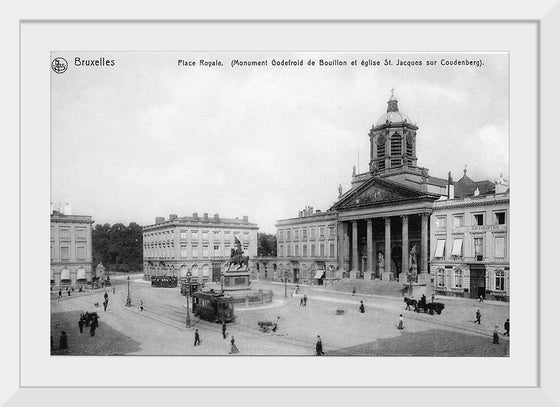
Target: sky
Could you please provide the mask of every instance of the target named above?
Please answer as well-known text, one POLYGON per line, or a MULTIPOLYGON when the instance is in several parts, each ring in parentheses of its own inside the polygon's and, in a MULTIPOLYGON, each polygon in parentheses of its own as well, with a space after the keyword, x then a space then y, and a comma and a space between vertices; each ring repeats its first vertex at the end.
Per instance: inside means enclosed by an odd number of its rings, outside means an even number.
POLYGON ((417 165, 428 168, 430 175, 445 178, 449 170, 457 181, 466 166, 470 179, 496 181, 501 174, 509 180, 509 96, 508 55, 504 53, 489 54, 379 53, 266 53, 56 52, 69 62, 67 71, 61 74, 51 72, 51 201, 56 205, 71 202, 73 214, 91 215, 96 224, 136 222, 141 225, 153 224, 155 216, 191 216, 193 212, 231 218, 247 216, 264 233, 274 233, 276 220, 295 217, 307 205, 326 211, 337 199, 339 183, 348 191, 354 164, 360 173, 367 171, 369 159, 369 129, 386 110, 392 88, 401 110, 417 124, 417 165), (76 56, 84 60, 114 60, 113 66, 76 66, 76 56), (442 65, 441 60, 482 61, 482 66, 442 65), (231 66, 231 60, 268 61, 267 66, 231 66), (273 66, 271 61, 303 61, 303 66, 273 66), (347 65, 319 65, 319 60, 346 61, 347 65), (200 61, 221 61, 223 66, 201 66, 200 61), (177 60, 194 61, 196 66, 180 66, 177 60), (419 65, 397 65, 397 60, 423 63, 419 65), (379 61, 380 66, 363 66, 362 61, 379 61), (384 65, 386 58, 394 65, 384 65))

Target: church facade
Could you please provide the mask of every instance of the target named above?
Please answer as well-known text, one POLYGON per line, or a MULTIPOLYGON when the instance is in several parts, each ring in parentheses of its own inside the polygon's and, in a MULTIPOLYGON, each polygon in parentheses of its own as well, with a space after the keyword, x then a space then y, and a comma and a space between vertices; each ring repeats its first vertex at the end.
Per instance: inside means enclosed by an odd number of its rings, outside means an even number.
POLYGON ((509 262, 507 254, 508 222, 496 226, 488 224, 489 220, 509 218, 509 190, 504 183, 499 185, 489 181, 474 182, 465 176, 457 182, 453 182, 450 173, 447 179, 430 176, 428 169, 417 166, 416 148, 418 127, 406 114, 400 112, 397 99, 392 95, 387 104, 387 110, 369 130, 370 148, 369 172, 359 174, 353 173, 350 189, 343 193, 340 186, 338 200, 325 212, 301 211, 298 218, 286 219, 277 221, 278 253, 278 265, 284 268, 289 281, 319 283, 325 279, 349 278, 359 280, 394 280, 405 283, 412 281, 419 284, 436 285, 438 293, 468 297, 491 294, 499 287, 497 298, 509 299, 509 262), (329 230, 323 252, 312 251, 311 231, 321 227, 329 230), (434 279, 443 270, 461 270, 464 279, 459 287, 454 287, 456 280, 452 278, 434 279), (439 228, 442 217, 449 218, 449 226, 460 211, 464 217, 463 229, 439 228), (453 254, 454 237, 461 233, 464 244, 462 255, 453 254), (483 257, 473 254, 475 244, 480 247, 480 234, 485 234, 483 257), (487 214, 483 225, 472 225, 471 220, 482 211, 487 214), (441 255, 441 241, 444 235, 448 251, 441 255), (313 273, 302 273, 303 264, 313 273), (486 284, 479 283, 482 274, 486 284), (470 274, 477 276, 470 281, 470 274), (471 281, 476 281, 476 288, 471 281))

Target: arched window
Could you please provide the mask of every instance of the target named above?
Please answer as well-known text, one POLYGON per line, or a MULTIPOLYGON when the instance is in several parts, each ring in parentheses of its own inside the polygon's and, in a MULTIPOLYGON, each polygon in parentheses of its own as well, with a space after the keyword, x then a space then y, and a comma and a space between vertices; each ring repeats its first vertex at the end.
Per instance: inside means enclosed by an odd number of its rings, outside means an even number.
POLYGON ((409 135, 406 139, 406 154, 407 164, 411 165, 412 164, 414 155, 413 154, 413 139, 411 135, 409 135))
POLYGON ((463 284, 463 272, 461 269, 457 268, 454 271, 454 284, 455 288, 462 288, 463 284))
POLYGON ((445 269, 441 267, 437 269, 437 273, 436 277, 437 281, 437 287, 444 287, 445 285, 445 269))
POLYGON ((198 277, 199 275, 199 270, 197 265, 195 264, 194 264, 191 269, 191 273, 192 277, 198 277))
POLYGON ((377 141, 377 156, 378 158, 382 158, 385 157, 385 137, 380 135, 377 141))
POLYGON ((391 156, 401 156, 402 154, 402 139, 400 134, 396 133, 391 138, 391 147, 390 145, 391 151, 391 156))

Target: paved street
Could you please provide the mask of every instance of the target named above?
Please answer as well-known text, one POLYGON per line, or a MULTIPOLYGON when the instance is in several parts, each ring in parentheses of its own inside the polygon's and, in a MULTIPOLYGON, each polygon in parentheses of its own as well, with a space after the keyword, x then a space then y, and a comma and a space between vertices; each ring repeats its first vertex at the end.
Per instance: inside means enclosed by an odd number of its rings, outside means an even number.
POLYGON ((500 345, 492 345, 492 334, 495 323, 502 330, 505 319, 510 317, 508 304, 442 297, 438 299, 446 305, 441 315, 420 314, 406 310, 402 298, 330 292, 321 287, 301 287, 300 295, 292 296, 290 291, 285 303, 283 284, 256 281, 251 284, 253 289, 272 289, 275 294, 273 303, 254 308, 236 307, 236 322, 228 325, 228 339, 222 339, 221 325, 200 320, 191 315, 192 325, 190 329, 185 328, 186 311, 184 307, 185 301, 178 289, 154 288, 138 279, 133 279, 130 286, 133 307, 125 307, 127 288, 125 281, 114 281, 116 294, 109 288, 109 305, 106 313, 102 306, 104 289, 75 294, 58 299, 54 293, 51 302, 51 319, 52 333, 57 348, 61 330, 68 332, 69 351, 55 351, 54 354, 97 355, 228 355, 230 339, 233 334, 241 355, 313 355, 317 335, 321 335, 325 354, 334 356, 363 355, 386 356, 509 356, 509 338, 500 335, 500 345), (79 315, 86 311, 97 311, 100 316, 99 327, 93 338, 87 327, 81 335, 78 328, 79 315), (258 328, 258 321, 274 321, 280 316, 277 333, 261 333, 258 328), (195 327, 200 331, 201 346, 193 347, 195 327), (474 323, 476 308, 482 312, 482 321, 480 325, 474 323), (405 329, 401 331, 397 328, 400 313, 404 315, 405 329), (305 293, 309 299, 306 307, 300 306, 300 298, 305 293), (358 312, 360 300, 365 302, 365 314, 358 312), (144 312, 139 309, 140 299, 144 304, 144 312), (337 310, 344 310, 343 315, 337 315, 337 310))

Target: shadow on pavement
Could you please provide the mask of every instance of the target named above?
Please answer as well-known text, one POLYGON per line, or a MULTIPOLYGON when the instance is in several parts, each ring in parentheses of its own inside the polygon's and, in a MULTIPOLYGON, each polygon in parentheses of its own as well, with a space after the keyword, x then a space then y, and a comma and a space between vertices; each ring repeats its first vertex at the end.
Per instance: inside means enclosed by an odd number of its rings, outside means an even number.
POLYGON ((95 336, 90 336, 90 328, 84 326, 82 335, 80 333, 78 323, 81 314, 78 310, 71 312, 51 313, 51 333, 55 346, 56 350, 51 351, 51 355, 79 355, 83 356, 92 355, 98 356, 117 355, 123 355, 140 350, 140 343, 118 331, 113 329, 103 322, 103 313, 100 314, 99 323, 99 327, 95 332, 95 336), (65 331, 68 338, 68 350, 59 350, 59 340, 62 331, 65 331))
POLYGON ((382 339, 372 342, 328 352, 326 356, 387 356, 446 357, 509 357, 509 340, 505 340, 500 336, 500 344, 493 344, 491 334, 487 337, 458 332, 442 330, 427 330, 421 332, 409 333, 405 331, 400 336, 382 339))

